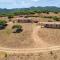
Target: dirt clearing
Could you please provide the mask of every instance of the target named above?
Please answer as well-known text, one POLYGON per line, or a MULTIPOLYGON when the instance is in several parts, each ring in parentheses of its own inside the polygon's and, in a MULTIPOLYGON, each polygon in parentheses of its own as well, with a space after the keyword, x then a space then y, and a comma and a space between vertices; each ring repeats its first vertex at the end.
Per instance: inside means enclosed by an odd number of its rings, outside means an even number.
POLYGON ((5 30, 1 30, 0 33, 0 46, 4 47, 17 48, 30 48, 34 47, 34 41, 31 37, 32 31, 35 25, 30 23, 23 23, 19 25, 22 25, 23 29, 23 32, 17 34, 15 33, 10 33, 12 32, 12 28, 11 30, 13 24, 9 24, 5 30))
POLYGON ((39 33, 39 38, 40 36, 43 40, 44 41, 52 46, 60 46, 60 29, 56 29, 48 28, 40 28, 38 35, 39 33))

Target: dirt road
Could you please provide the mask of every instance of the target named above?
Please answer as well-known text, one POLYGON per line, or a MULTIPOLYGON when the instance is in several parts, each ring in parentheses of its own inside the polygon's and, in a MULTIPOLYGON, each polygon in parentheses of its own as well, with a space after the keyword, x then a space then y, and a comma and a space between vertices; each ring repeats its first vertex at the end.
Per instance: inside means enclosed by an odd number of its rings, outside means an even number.
POLYGON ((45 48, 49 46, 49 44, 42 40, 43 39, 38 36, 38 31, 39 31, 41 27, 39 26, 38 26, 34 28, 32 35, 32 37, 36 44, 36 47, 40 47, 41 49, 41 47, 45 48))
POLYGON ((19 53, 34 53, 45 52, 57 50, 60 50, 60 46, 52 46, 54 47, 42 48, 35 48, 23 49, 18 49, 6 48, 0 47, 0 51, 5 52, 10 54, 19 53))

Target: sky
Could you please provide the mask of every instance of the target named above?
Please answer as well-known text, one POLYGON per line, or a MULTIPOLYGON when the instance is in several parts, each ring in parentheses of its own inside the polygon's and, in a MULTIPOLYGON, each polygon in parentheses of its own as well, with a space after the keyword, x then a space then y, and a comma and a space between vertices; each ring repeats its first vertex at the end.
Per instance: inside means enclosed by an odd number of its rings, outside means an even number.
POLYGON ((44 6, 42 7, 47 6, 55 6, 60 7, 60 0, 0 0, 0 8, 5 8, 9 9, 14 8, 26 8, 34 6, 36 7, 39 6, 44 6))

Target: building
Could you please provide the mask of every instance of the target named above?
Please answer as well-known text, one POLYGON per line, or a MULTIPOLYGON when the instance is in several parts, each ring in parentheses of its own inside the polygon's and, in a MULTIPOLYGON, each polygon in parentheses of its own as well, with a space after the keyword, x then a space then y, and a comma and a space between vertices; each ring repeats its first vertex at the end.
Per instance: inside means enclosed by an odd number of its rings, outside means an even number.
POLYGON ((12 18, 12 22, 13 21, 21 23, 38 23, 40 21, 37 19, 28 18, 20 17, 16 17, 12 18))
POLYGON ((40 22, 39 25, 43 26, 41 27, 49 28, 53 28, 60 29, 60 22, 40 22))

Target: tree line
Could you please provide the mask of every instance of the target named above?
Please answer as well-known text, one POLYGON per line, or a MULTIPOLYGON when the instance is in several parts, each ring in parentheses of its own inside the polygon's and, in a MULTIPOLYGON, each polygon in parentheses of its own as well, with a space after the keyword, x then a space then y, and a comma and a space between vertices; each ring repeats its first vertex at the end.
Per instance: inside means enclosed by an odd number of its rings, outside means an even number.
POLYGON ((23 15, 28 14, 26 15, 30 14, 41 13, 45 13, 49 14, 49 12, 53 12, 57 14, 58 13, 60 12, 60 8, 58 7, 50 6, 46 6, 48 7, 35 7, 25 8, 21 8, 9 9, 1 9, 0 7, 0 16, 8 16, 12 15, 10 16, 19 15, 23 15))

